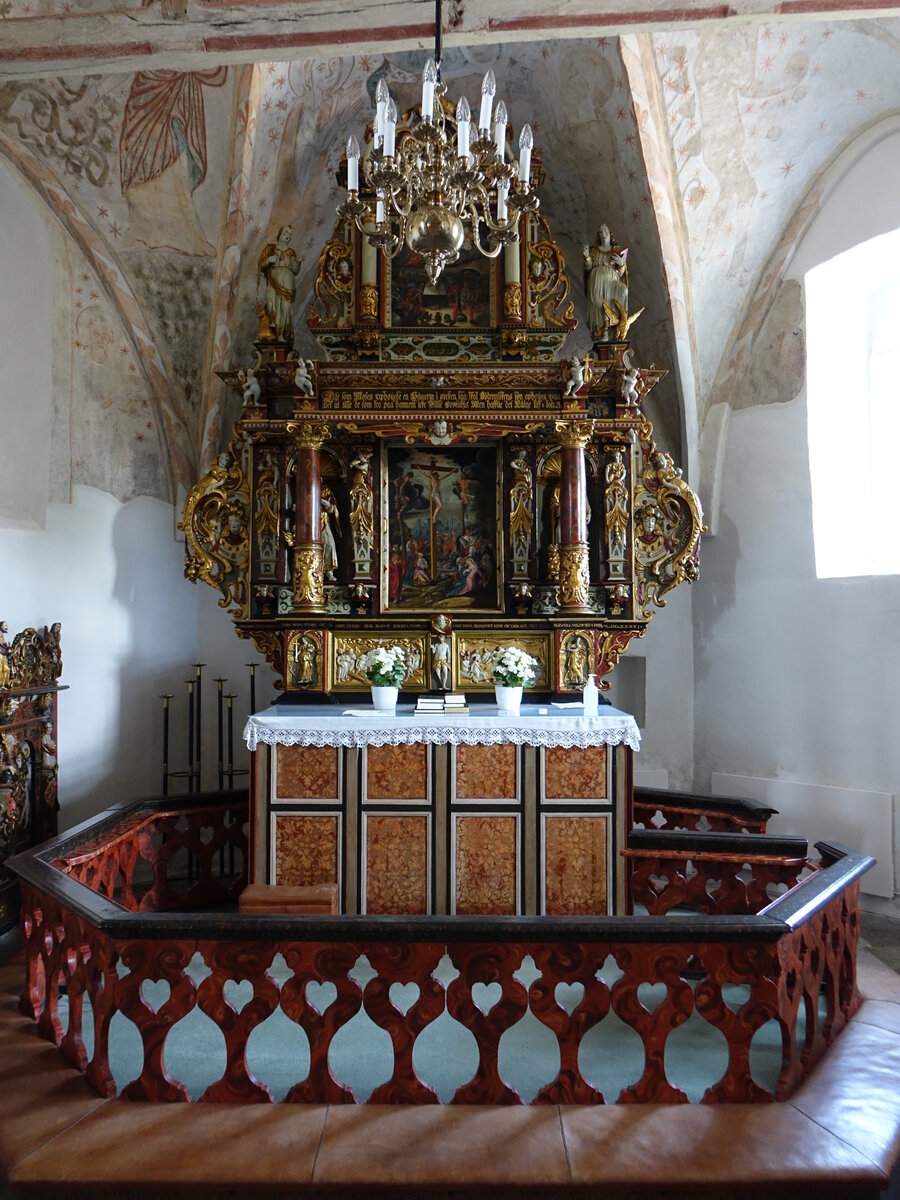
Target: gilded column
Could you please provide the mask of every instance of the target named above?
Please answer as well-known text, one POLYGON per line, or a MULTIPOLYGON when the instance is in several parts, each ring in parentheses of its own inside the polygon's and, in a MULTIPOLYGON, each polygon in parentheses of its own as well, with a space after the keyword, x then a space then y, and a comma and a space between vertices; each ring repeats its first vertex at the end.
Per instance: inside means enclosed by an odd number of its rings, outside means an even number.
POLYGON ((517 236, 504 247, 504 306, 503 321, 508 322, 512 321, 519 322, 523 321, 523 311, 521 277, 521 243, 517 236))
POLYGON ((561 444, 561 467, 559 523, 560 540, 559 553, 559 580, 560 612, 591 612, 589 588, 590 581, 588 535, 588 505, 585 454, 585 448, 593 435, 594 423, 591 419, 570 421, 557 421, 555 428, 561 444))
POLYGON ((360 236, 360 245, 361 271, 360 280, 358 320, 362 323, 372 324, 378 321, 378 296, 377 275, 378 265, 377 248, 371 244, 365 236, 360 236))
POLYGON ((295 488, 296 509, 293 539, 294 558, 293 575, 293 603, 296 610, 321 611, 325 603, 321 510, 321 475, 320 452, 322 444, 331 436, 328 426, 319 422, 289 422, 287 429, 294 437, 297 450, 295 488))

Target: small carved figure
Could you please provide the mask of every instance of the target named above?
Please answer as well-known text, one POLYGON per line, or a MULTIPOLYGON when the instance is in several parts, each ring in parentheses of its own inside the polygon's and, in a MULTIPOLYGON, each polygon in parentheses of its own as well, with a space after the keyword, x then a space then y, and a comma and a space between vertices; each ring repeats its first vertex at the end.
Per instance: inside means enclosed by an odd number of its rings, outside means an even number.
POLYGON ((247 406, 259 404, 261 393, 261 387, 254 368, 250 367, 238 371, 238 378, 241 383, 244 403, 247 406))
POLYGON ((639 383, 640 369, 633 366, 631 358, 631 351, 629 348, 623 356, 623 365, 624 369, 621 388, 622 399, 626 406, 632 407, 638 405, 640 398, 639 383))
POLYGON ((450 686, 451 643, 448 637, 441 635, 433 640, 431 653, 435 687, 444 690, 449 690, 450 686))
POLYGON ((337 543, 332 525, 333 521, 339 537, 341 532, 339 518, 339 510, 332 489, 326 485, 322 489, 320 499, 320 522, 323 557, 323 569, 325 580, 332 583, 336 582, 336 571, 339 565, 337 543))
POLYGON ((353 652, 347 649, 340 650, 336 656, 337 666, 337 682, 349 682, 355 665, 355 656, 353 652))
POLYGON ((588 653, 589 648, 584 638, 576 635, 569 638, 565 645, 564 664, 564 684, 570 687, 581 686, 585 683, 587 676, 588 653))
POLYGON ((350 521, 353 543, 353 556, 359 570, 367 570, 371 560, 373 528, 373 496, 370 471, 372 454, 371 450, 365 449, 356 451, 350 465, 353 472, 350 490, 350 521))
POLYGON ((581 390, 585 383, 585 365, 577 356, 572 359, 568 373, 568 378, 565 391, 563 396, 568 397, 576 394, 581 390))
POLYGON ((301 358, 297 360, 297 363, 294 374, 294 383, 298 390, 305 396, 312 397, 314 393, 314 388, 312 376, 314 365, 312 360, 305 360, 301 358))
POLYGON ((452 439, 448 422, 442 418, 438 418, 431 424, 429 435, 429 439, 433 445, 449 445, 452 439))
POLYGON ((262 277, 266 283, 264 302, 256 305, 260 320, 259 339, 266 341, 275 340, 293 342, 293 304, 296 293, 296 278, 301 268, 301 262, 290 245, 292 226, 286 225, 279 229, 274 243, 268 243, 262 249, 258 263, 257 292, 262 277))
POLYGON ((5 636, 8 631, 8 626, 6 621, 0 621, 0 687, 5 688, 9 688, 11 675, 9 658, 10 654, 10 647, 5 636))
POLYGON ((628 519, 628 494, 626 484, 626 471, 621 451, 617 450, 607 466, 605 474, 606 484, 606 527, 610 559, 621 559, 625 553, 628 519))
POLYGON ((614 243, 607 225, 602 224, 597 234, 597 241, 593 246, 584 245, 583 250, 585 270, 588 274, 586 292, 589 325, 592 337, 599 339, 607 336, 609 320, 604 306, 627 313, 628 299, 627 248, 620 248, 614 243))
POLYGON ((510 460, 510 468, 513 480, 510 495, 510 530, 512 541, 514 559, 527 562, 533 525, 533 489, 532 476, 525 449, 519 449, 510 460))
POLYGON ((295 682, 300 685, 313 685, 316 680, 316 646, 314 640, 308 636, 303 636, 294 647, 294 654, 296 666, 295 682))

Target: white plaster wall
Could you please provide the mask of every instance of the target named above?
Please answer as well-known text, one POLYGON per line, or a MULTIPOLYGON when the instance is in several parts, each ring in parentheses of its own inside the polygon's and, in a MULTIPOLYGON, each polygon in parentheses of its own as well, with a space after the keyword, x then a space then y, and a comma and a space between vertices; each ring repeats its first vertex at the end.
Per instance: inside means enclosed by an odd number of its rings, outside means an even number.
MULTIPOLYGON (((215 593, 204 585, 193 585, 183 578, 183 547, 173 537, 173 507, 144 497, 123 504, 93 488, 75 487, 72 505, 50 504, 44 531, 0 530, 0 617, 8 622, 10 638, 24 627, 62 623, 63 683, 69 687, 59 698, 60 828, 67 828, 118 800, 159 792, 162 725, 160 693, 174 692, 172 767, 184 765, 182 733, 186 719, 185 680, 193 676, 193 662, 206 662, 205 785, 215 785, 214 675, 227 675, 235 692, 236 742, 247 713, 246 662, 261 662, 253 646, 236 641, 228 615, 216 605, 215 593)), ((271 694, 271 673, 262 665, 258 695, 264 703, 271 694)))
POLYGON ((43 526, 48 491, 51 411, 52 256, 47 230, 30 194, 0 158, 0 274, 5 286, 0 287, 0 403, 2 446, 0 478, 0 526, 36 528, 43 526))
MULTIPOLYGON (((734 774, 897 794, 900 777, 900 694, 896 685, 900 672, 900 581, 897 577, 818 580, 815 575, 804 390, 792 403, 747 408, 731 413, 722 486, 722 505, 717 535, 703 546, 701 579, 694 592, 695 696, 697 786, 709 788, 711 773, 734 774)), ((895 203, 900 191, 900 135, 894 134, 867 150, 829 196, 798 250, 789 274, 800 281, 807 269, 858 242, 896 227, 900 218, 895 203)), ((842 321, 837 297, 835 334, 846 333, 852 347, 852 322, 842 321)), ((847 359, 848 388, 852 388, 852 359, 847 359)), ((893 854, 889 845, 877 848, 880 856, 893 854)))

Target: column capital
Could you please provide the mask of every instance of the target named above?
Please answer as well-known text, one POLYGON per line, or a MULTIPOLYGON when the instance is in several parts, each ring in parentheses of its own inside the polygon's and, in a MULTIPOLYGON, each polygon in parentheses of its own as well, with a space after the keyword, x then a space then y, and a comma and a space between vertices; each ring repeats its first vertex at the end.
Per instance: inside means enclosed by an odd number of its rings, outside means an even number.
POLYGON ((287 432, 294 437, 296 445, 301 448, 318 450, 331 436, 331 428, 323 422, 308 421, 290 421, 287 425, 287 432))
POLYGON ((581 419, 571 421, 557 420, 554 427, 561 444, 565 448, 573 448, 584 449, 592 438, 595 426, 595 421, 590 419, 581 419))

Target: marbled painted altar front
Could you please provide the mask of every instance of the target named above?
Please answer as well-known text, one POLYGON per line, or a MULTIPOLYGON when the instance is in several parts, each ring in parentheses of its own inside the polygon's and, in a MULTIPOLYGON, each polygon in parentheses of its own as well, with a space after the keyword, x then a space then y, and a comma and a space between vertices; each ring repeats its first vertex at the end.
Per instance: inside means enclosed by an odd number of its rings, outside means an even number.
POLYGON ((501 718, 492 705, 473 705, 471 717, 429 721, 402 709, 392 718, 347 714, 321 705, 251 717, 246 736, 253 749, 254 838, 251 881, 288 886, 337 883, 343 914, 573 915, 624 912, 624 878, 619 853, 631 822, 631 757, 638 733, 631 717, 606 707, 598 718, 553 713, 526 705, 521 718, 501 718))

